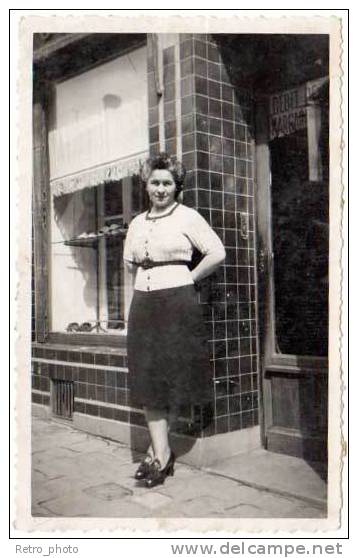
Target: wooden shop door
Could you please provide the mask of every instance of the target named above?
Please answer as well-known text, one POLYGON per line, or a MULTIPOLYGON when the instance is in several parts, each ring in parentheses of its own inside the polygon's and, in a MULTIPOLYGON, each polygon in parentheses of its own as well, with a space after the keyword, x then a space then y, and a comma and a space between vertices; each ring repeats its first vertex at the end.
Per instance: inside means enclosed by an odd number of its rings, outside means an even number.
POLYGON ((319 80, 315 102, 310 105, 310 84, 305 84, 295 91, 290 91, 288 100, 284 90, 261 98, 256 108, 256 177, 257 247, 261 393, 261 432, 263 446, 269 450, 302 457, 310 461, 326 461, 328 342, 328 206, 328 110, 326 104, 324 80, 319 80))

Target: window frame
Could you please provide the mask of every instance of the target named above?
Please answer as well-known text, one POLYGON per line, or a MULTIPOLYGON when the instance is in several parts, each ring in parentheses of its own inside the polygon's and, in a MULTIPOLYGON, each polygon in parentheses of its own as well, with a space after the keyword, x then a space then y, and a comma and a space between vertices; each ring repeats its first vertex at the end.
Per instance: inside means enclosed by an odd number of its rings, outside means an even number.
MULTIPOLYGON (((276 352, 276 330, 275 299, 274 266, 271 191, 272 185, 269 141, 269 95, 263 94, 258 97, 256 108, 257 112, 256 119, 257 131, 255 156, 256 160, 256 174, 255 179, 256 229, 258 236, 258 270, 260 289, 259 313, 261 325, 259 332, 263 370, 267 373, 274 372, 290 373, 299 375, 303 372, 318 373, 326 372, 328 368, 329 357, 280 353, 276 352)), ((318 161, 319 153, 315 152, 314 159, 318 161)), ((312 113, 310 125, 312 125, 312 113)), ((309 160, 310 166, 313 160, 309 160)))
MULTIPOLYGON (((34 222, 34 238, 36 254, 43 255, 43 263, 40 274, 35 271, 35 301, 43 300, 39 308, 35 308, 36 342, 62 344, 78 346, 101 346, 122 349, 126 347, 127 329, 119 333, 90 333, 62 332, 50 330, 51 305, 50 301, 51 283, 50 263, 51 259, 51 249, 49 219, 51 215, 51 195, 48 165, 48 132, 51 115, 51 94, 54 83, 81 74, 126 53, 148 45, 148 39, 147 34, 123 35, 123 42, 117 41, 112 42, 105 55, 99 60, 95 60, 97 48, 95 43, 91 45, 92 35, 79 37, 74 48, 72 40, 66 52, 59 55, 56 48, 38 59, 34 53, 34 107, 40 107, 34 114, 34 134, 42 136, 44 148, 34 160, 33 174, 35 183, 33 209, 35 217, 43 216, 43 222, 34 222), (78 54, 78 44, 81 44, 80 58, 75 71, 69 69, 67 61, 69 53, 78 54), (44 239, 40 244, 35 242, 35 238, 40 236, 44 239), (45 297, 41 294, 44 289, 43 282, 46 282, 45 297)), ((125 267, 125 274, 129 273, 125 267)))

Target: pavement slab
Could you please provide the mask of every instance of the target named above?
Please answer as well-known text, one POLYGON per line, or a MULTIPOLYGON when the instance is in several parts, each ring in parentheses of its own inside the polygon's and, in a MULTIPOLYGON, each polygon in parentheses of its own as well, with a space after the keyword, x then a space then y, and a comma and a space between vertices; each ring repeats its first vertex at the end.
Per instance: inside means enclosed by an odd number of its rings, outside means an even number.
MULTIPOLYGON (((300 498, 279 494, 266 488, 260 489, 254 482, 250 485, 247 481, 241 482, 238 475, 234 476, 233 471, 246 471, 262 458, 265 465, 270 464, 265 454, 248 454, 248 465, 242 455, 219 464, 219 472, 198 469, 178 462, 175 465, 175 475, 166 479, 165 483, 152 489, 147 489, 143 484, 134 480, 133 476, 142 454, 131 450, 128 446, 75 430, 68 425, 34 416, 32 436, 32 514, 38 518, 63 517, 106 517, 110 518, 181 517, 221 517, 232 518, 325 517, 325 506, 308 503, 300 498)), ((285 461, 290 470, 286 475, 297 474, 298 463, 285 461)), ((273 487, 281 486, 276 478, 272 483, 273 487)), ((277 469, 282 476, 282 466, 277 469)), ((273 477, 274 469, 267 478, 273 477)), ((276 463, 275 455, 271 463, 276 463)))

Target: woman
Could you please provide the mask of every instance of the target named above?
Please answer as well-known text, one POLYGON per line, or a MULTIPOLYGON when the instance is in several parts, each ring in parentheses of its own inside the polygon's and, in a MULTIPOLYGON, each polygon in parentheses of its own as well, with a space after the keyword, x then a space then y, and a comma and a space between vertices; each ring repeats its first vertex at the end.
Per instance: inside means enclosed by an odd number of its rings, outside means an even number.
POLYGON ((128 320, 128 349, 129 383, 132 405, 143 406, 150 434, 151 442, 147 456, 141 463, 135 475, 136 480, 143 480, 148 488, 164 482, 166 476, 174 474, 174 455, 169 446, 168 434, 169 414, 175 413, 181 405, 200 403, 212 399, 210 371, 206 333, 201 310, 194 285, 200 280, 213 272, 225 259, 225 250, 220 239, 198 212, 179 203, 177 199, 182 189, 185 173, 184 167, 173 157, 163 153, 148 160, 141 171, 150 202, 150 209, 134 218, 129 226, 124 251, 124 261, 132 273, 136 273, 134 294, 128 320), (188 267, 195 247, 203 256, 199 263, 191 272, 188 267))

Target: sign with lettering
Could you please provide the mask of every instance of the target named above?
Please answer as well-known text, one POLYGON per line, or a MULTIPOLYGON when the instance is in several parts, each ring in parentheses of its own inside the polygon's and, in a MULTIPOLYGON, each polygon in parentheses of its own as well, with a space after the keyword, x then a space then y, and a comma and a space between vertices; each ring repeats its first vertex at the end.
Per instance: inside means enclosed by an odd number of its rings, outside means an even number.
POLYGON ((307 107, 312 101, 315 96, 324 83, 328 82, 328 76, 310 81, 296 88, 284 91, 270 96, 269 119, 270 117, 270 140, 288 135, 294 133, 299 130, 307 128, 307 107))
POLYGON ((288 135, 307 127, 306 102, 306 85, 297 88, 278 93, 270 96, 270 140, 288 135))

